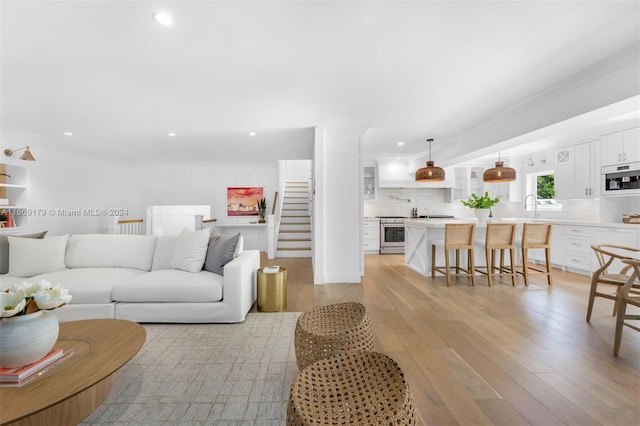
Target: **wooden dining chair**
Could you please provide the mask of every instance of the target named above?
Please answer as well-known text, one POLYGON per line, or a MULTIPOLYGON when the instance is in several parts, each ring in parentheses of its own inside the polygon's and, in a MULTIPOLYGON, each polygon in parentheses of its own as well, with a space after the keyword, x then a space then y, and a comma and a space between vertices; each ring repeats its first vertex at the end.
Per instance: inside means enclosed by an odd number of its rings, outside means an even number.
POLYGON ((431 277, 435 278, 436 271, 446 276, 447 286, 451 285, 451 276, 466 276, 471 278, 471 284, 475 286, 474 276, 475 272, 474 261, 474 247, 475 227, 475 223, 467 223, 455 224, 447 223, 445 226, 445 240, 432 241, 431 262, 431 277), (436 266, 436 247, 444 248, 445 266, 436 266), (464 270, 460 264, 460 250, 467 250, 467 266, 464 270), (450 258, 451 250, 455 250, 455 266, 450 266, 450 258), (456 272, 451 272, 453 268, 456 272))
POLYGON ((552 285, 550 246, 551 233, 552 229, 552 224, 546 223, 524 223, 523 228, 522 236, 521 240, 517 242, 517 246, 521 250, 522 262, 519 273, 523 275, 525 285, 529 285, 529 279, 530 275, 543 275, 547 277, 548 284, 552 285), (528 261, 528 252, 533 249, 540 249, 544 250, 545 256, 545 265, 532 263, 528 261))
POLYGON ((621 261, 631 267, 631 273, 627 281, 620 289, 618 296, 616 325, 614 343, 614 355, 618 355, 621 343, 623 325, 640 332, 640 327, 625 321, 632 320, 636 321, 640 320, 640 315, 634 314, 629 314, 626 312, 628 305, 632 305, 640 309, 640 293, 635 293, 631 291, 637 284, 640 279, 640 260, 636 259, 625 259, 621 261))
MULTIPOLYGON (((621 289, 628 281, 633 271, 633 267, 629 264, 621 263, 626 259, 640 258, 640 249, 632 247, 610 244, 595 244, 590 247, 593 249, 600 266, 592 275, 586 319, 587 322, 590 321, 594 303, 596 297, 600 297, 615 301, 612 315, 616 315, 618 308, 619 294, 621 289), (616 286, 616 291, 612 295, 610 286, 616 286)), ((636 276, 635 282, 631 283, 631 293, 640 290, 640 282, 636 276)))
POLYGON ((494 275, 511 277, 512 285, 515 286, 516 280, 515 255, 516 233, 517 223, 488 223, 486 227, 485 239, 479 239, 475 241, 475 245, 484 248, 486 262, 486 266, 476 266, 477 271, 487 276, 489 286, 493 285, 493 279, 494 275), (505 265, 505 251, 509 253, 509 265, 505 265), (500 263, 498 267, 496 264, 496 255, 499 250, 500 254, 500 263))

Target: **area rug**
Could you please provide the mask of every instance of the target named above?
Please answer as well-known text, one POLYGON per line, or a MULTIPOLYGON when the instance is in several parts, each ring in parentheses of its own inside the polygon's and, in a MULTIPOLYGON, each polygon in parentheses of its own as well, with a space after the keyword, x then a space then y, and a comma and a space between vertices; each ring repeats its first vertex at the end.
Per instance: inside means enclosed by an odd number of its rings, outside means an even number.
POLYGON ((286 421, 286 408, 292 383, 298 371, 293 341, 295 324, 300 313, 250 313, 244 323, 234 324, 146 324, 147 338, 143 347, 133 359, 113 376, 113 388, 106 400, 93 414, 83 421, 81 425, 283 425, 286 421))

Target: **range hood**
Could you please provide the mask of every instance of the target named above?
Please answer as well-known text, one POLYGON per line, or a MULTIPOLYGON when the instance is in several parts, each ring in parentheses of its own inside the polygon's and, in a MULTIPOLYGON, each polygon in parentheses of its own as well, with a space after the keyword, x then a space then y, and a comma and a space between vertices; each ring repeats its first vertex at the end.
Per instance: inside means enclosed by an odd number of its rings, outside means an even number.
POLYGON ((453 188, 455 185, 455 176, 453 168, 445 168, 445 180, 437 182, 415 182, 415 170, 410 170, 408 162, 404 160, 378 160, 378 178, 379 182, 378 186, 381 188, 453 188))

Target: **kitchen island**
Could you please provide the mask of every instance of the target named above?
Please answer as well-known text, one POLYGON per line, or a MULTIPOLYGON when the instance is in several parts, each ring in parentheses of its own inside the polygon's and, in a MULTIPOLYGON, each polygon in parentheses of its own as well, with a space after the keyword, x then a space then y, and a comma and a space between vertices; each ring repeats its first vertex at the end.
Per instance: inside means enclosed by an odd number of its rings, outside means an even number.
MULTIPOLYGON (((431 277, 431 242, 437 240, 444 240, 445 225, 448 223, 476 223, 476 239, 480 236, 484 239, 486 223, 478 223, 477 220, 469 219, 410 219, 404 221, 405 227, 405 265, 424 276, 431 277)), ((444 253, 440 250, 436 252, 436 265, 444 264, 444 253)), ((484 264, 484 257, 478 258, 478 253, 476 250, 476 262, 480 259, 480 264, 484 264)), ((463 258, 466 264, 466 253, 463 258)), ((481 254, 485 253, 480 249, 481 254)))
MULTIPOLYGON (((521 238, 523 224, 527 222, 538 223, 544 222, 553 224, 551 239, 551 265, 556 268, 584 275, 590 275, 600 266, 590 246, 594 244, 608 243, 632 247, 640 247, 640 226, 631 224, 617 223, 600 223, 550 219, 514 218, 492 218, 488 223, 517 223, 517 241, 521 238)), ((426 277, 431 277, 431 242, 435 240, 444 240, 445 223, 476 223, 475 239, 485 239, 486 223, 479 223, 473 217, 463 219, 410 219, 405 221, 405 265, 426 277)), ((529 250, 529 262, 541 263, 543 259, 542 250, 529 250)), ((482 265, 486 263, 483 249, 476 247, 475 254, 475 265, 482 265)), ((440 249, 436 253, 436 265, 444 264, 444 253, 440 249)), ((521 253, 516 253, 517 262, 520 262, 521 253)), ((465 262, 467 258, 461 253, 465 262)), ((617 269, 621 265, 614 265, 617 269)))

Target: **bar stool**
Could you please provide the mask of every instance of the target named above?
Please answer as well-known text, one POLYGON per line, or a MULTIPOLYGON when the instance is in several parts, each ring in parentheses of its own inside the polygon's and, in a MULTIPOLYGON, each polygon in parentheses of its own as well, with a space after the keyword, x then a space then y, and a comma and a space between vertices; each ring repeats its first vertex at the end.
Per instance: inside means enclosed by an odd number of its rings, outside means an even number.
POLYGON ((431 277, 435 278, 436 271, 445 275, 447 280, 447 286, 450 286, 451 276, 466 276, 471 278, 472 285, 475 285, 474 276, 475 271, 474 262, 474 246, 475 224, 471 223, 451 224, 449 223, 445 225, 445 240, 432 241, 431 260, 431 277), (445 258, 445 266, 435 266, 436 250, 436 246, 444 248, 445 258), (467 269, 460 268, 460 250, 467 250, 467 269), (455 273, 451 273, 450 258, 450 250, 455 250, 455 273))
POLYGON ((538 272, 532 275, 546 275, 548 284, 552 285, 550 250, 550 243, 552 224, 546 223, 524 223, 523 228, 522 239, 516 244, 520 248, 522 253, 522 264, 520 273, 523 275, 525 285, 529 284, 530 269, 538 272), (528 262, 528 249, 544 249, 545 253, 545 265, 538 265, 528 262))
POLYGON ((486 236, 484 240, 475 240, 475 246, 484 247, 486 262, 486 266, 477 266, 476 271, 487 275, 489 287, 493 284, 493 275, 503 276, 506 275, 511 276, 512 285, 515 286, 516 279, 515 256, 516 232, 516 223, 488 223, 486 227, 486 236), (508 268, 504 262, 505 250, 509 251, 510 262, 508 268), (500 265, 496 267, 496 256, 498 249, 500 252, 500 265), (481 270, 486 268, 486 272, 481 270))

